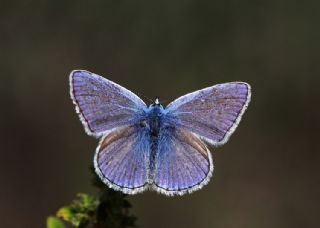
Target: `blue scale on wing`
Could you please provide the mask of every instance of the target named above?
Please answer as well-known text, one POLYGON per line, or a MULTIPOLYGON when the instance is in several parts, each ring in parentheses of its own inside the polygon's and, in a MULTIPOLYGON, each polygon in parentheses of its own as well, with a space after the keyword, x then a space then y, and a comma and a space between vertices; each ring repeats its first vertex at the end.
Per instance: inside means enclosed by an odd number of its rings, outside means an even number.
POLYGON ((132 189, 133 188, 138 188, 143 186, 147 183, 148 175, 147 163, 150 152, 148 132, 136 126, 129 126, 112 132, 105 137, 101 142, 97 152, 96 158, 97 170, 102 177, 110 183, 120 187, 132 189))
POLYGON ((98 75, 85 71, 73 71, 70 76, 71 95, 76 106, 77 106, 80 117, 82 120, 88 134, 96 136, 100 136, 105 132, 114 128, 133 124, 143 117, 145 108, 148 106, 137 96, 128 90, 98 75))
POLYGON ((216 145, 225 143, 228 137, 232 134, 235 129, 234 125, 237 125, 250 99, 250 87, 247 83, 241 82, 228 83, 220 84, 197 91, 194 92, 181 97, 170 103, 166 109, 168 115, 171 119, 171 123, 179 127, 192 132, 202 137, 212 144, 216 145))
POLYGON ((177 191, 187 189, 198 185, 206 179, 210 172, 212 164, 209 158, 209 151, 200 139, 195 136, 191 133, 181 129, 172 128, 168 128, 161 133, 156 161, 154 179, 154 183, 157 187, 166 191, 177 191))

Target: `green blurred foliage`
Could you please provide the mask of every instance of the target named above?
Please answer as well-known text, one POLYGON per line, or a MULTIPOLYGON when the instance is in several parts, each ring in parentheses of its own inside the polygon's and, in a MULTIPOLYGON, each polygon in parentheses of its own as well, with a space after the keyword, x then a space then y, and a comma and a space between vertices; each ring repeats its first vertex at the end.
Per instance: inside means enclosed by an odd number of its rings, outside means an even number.
POLYGON ((68 206, 63 207, 59 209, 56 215, 76 227, 85 226, 83 225, 89 224, 99 203, 97 199, 95 197, 82 193, 78 193, 76 199, 68 206))
POLYGON ((135 227, 136 217, 131 215, 129 210, 131 205, 126 196, 120 192, 117 192, 105 186, 95 173, 93 168, 90 168, 95 177, 92 183, 94 186, 99 188, 99 198, 83 193, 78 193, 75 200, 69 205, 59 209, 56 214, 57 218, 51 217, 53 216, 48 217, 47 228, 60 228, 59 225, 64 225, 58 218, 59 218, 66 222, 74 227, 80 228, 126 228, 135 227))
POLYGON ((65 226, 63 222, 59 219, 55 217, 51 216, 47 218, 47 228, 65 228, 65 226))

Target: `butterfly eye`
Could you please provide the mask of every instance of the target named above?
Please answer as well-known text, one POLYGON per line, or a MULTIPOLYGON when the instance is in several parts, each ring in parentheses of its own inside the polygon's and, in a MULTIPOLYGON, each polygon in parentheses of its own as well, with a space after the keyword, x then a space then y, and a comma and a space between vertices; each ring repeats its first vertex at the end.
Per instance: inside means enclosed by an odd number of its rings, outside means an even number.
POLYGON ((143 128, 147 127, 147 122, 148 121, 144 120, 140 122, 139 125, 142 129, 143 128))

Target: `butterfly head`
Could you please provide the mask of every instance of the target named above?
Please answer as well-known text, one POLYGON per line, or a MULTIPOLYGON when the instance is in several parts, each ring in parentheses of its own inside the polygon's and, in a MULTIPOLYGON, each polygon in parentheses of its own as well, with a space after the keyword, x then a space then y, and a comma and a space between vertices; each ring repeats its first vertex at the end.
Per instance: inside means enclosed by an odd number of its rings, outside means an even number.
POLYGON ((158 107, 162 108, 164 107, 160 104, 159 99, 160 98, 156 98, 154 102, 149 106, 152 107, 158 107))

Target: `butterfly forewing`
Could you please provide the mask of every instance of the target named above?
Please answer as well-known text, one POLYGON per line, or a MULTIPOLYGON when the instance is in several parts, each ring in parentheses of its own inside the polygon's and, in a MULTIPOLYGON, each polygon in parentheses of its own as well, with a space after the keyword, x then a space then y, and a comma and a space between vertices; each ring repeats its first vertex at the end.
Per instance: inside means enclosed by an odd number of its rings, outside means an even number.
POLYGON ((110 133, 102 139, 96 151, 95 159, 94 160, 95 170, 102 180, 105 183, 110 187, 116 190, 120 190, 128 194, 133 194, 144 190, 148 181, 148 170, 150 150, 150 138, 148 133, 146 130, 134 125, 118 129, 110 133))
POLYGON ((77 70, 70 73, 70 90, 71 96, 86 130, 89 135, 98 136, 102 136, 107 131, 119 127, 135 123, 144 113, 143 110, 146 106, 142 100, 130 91, 100 76, 87 71, 77 70))
POLYGON ((234 131, 238 124, 250 100, 251 93, 249 84, 242 82, 234 82, 228 83, 220 84, 197 91, 186 95, 179 98, 168 105, 167 110, 170 122, 175 125, 190 131, 198 135, 213 145, 217 145, 225 143, 234 131))

